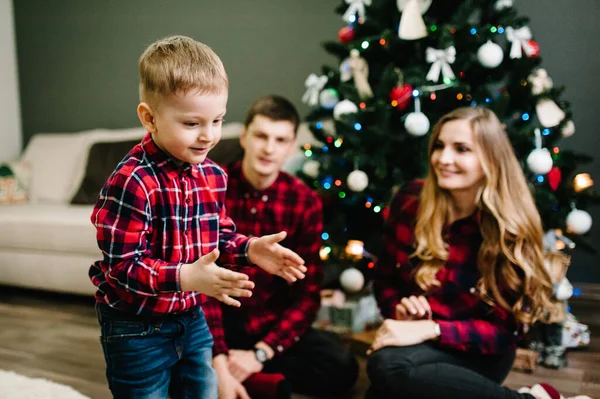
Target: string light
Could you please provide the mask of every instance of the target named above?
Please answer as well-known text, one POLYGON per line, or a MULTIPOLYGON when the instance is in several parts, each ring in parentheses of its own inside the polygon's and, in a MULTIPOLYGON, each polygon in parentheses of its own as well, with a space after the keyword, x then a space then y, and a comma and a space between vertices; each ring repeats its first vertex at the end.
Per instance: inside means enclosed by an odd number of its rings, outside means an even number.
POLYGON ((362 129, 362 125, 360 123, 356 122, 354 125, 355 130, 360 131, 362 129))
POLYGON ((310 150, 306 150, 304 153, 306 157, 308 157, 312 156, 312 151, 310 150))
POLYGON ((495 26, 491 26, 493 27, 490 27, 490 31, 491 33, 495 33, 497 32, 497 28, 495 26))
POLYGON ((394 99, 391 103, 392 107, 396 107, 398 104, 399 103, 395 100, 394 99))
POLYGON ((547 129, 547 128, 543 130, 542 133, 542 134, 546 136, 550 134, 551 130, 550 132, 550 129, 547 129))
POLYGON ((322 239, 325 240, 329 239, 329 234, 327 232, 323 232, 321 236, 322 239))
POLYGON ((474 27, 470 29, 470 33, 471 35, 475 35, 477 33, 477 29, 474 27))
POLYGON ((322 122, 317 122, 315 126, 316 126, 316 128, 320 130, 320 128, 321 130, 323 125, 322 122))
POLYGON ((339 186, 343 185, 342 184, 341 180, 337 179, 338 180, 335 180, 334 184, 339 187, 339 186))
POLYGON ((332 136, 328 136, 326 139, 327 143, 331 144, 333 142, 333 138, 332 136))
POLYGON ((362 258, 363 257, 364 249, 364 244, 362 241, 358 240, 349 240, 346 246, 345 251, 348 256, 357 260, 362 258))
POLYGON ((369 47, 369 42, 367 41, 363 41, 361 44, 362 49, 366 49, 365 50, 369 47))
POLYGON ((326 146, 325 146, 323 147, 322 148, 322 152, 327 153, 329 150, 330 149, 326 146))
POLYGON ((437 30, 437 26, 434 24, 435 25, 431 25, 430 28, 431 31, 434 32, 437 30))
POLYGON ((368 210, 372 205, 372 203, 370 202, 366 202, 365 205, 365 206, 368 210))
POLYGON ((371 262, 368 263, 368 268, 370 269, 374 268, 375 264, 372 260, 371 262))
POLYGON ((498 34, 502 34, 506 31, 505 30, 503 27, 498 27, 498 34))
POLYGON ((338 196, 342 199, 346 197, 346 196, 345 192, 341 191, 343 192, 339 192, 338 196))
POLYGON ((539 183, 543 183, 544 181, 544 177, 543 175, 539 175, 537 176, 537 180, 539 183))
POLYGON ((386 40, 383 38, 382 37, 379 41, 380 45, 383 46, 386 44, 386 40))
POLYGON ((593 186, 594 183, 591 177, 588 173, 582 173, 577 175, 576 175, 574 179, 574 189, 576 192, 580 192, 588 188, 593 186))
POLYGON ((307 144, 304 145, 304 149, 306 150, 310 150, 311 149, 311 145, 307 143, 307 144))
POLYGON ((553 149, 553 153, 555 154, 559 154, 560 150, 559 147, 554 147, 553 149))
POLYGON ((456 98, 459 100, 462 100, 463 99, 463 95, 464 94, 461 93, 457 94, 456 98))
POLYGON ((521 118, 522 118, 523 121, 528 121, 530 119, 530 115, 528 113, 524 113, 521 118))
POLYGON ((375 213, 379 213, 381 211, 381 207, 379 206, 375 206, 373 209, 373 210, 375 213))
POLYGON ((343 139, 339 138, 335 141, 334 146, 337 148, 341 147, 342 143, 343 143, 343 139))
POLYGON ((361 109, 365 109, 366 107, 366 103, 364 102, 360 102, 359 106, 361 109))
POLYGON ((430 95, 430 99, 433 101, 435 101, 437 97, 435 93, 431 93, 430 95))

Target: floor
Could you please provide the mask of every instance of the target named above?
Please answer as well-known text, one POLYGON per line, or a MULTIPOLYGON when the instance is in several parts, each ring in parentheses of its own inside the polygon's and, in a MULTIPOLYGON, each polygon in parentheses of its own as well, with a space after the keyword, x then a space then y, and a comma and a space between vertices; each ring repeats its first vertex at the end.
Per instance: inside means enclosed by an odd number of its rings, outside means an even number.
MULTIPOLYGON (((51 294, 17 289, 0 286, 0 369, 9 370, 32 377, 41 377, 71 386, 94 399, 103 399, 111 397, 106 385, 104 373, 104 361, 98 337, 99 333, 91 298, 51 294)), ((581 303, 571 302, 572 312, 584 323, 589 324, 592 332, 592 343, 587 349, 569 352, 569 367, 561 370, 549 370, 539 366, 533 374, 512 371, 504 385, 515 388, 543 381, 553 384, 567 396, 586 394, 600 399, 600 338, 600 310, 596 303, 581 303)), ((369 384, 364 372, 365 359, 359 358, 362 370, 359 380, 348 399, 362 399, 369 384)), ((308 399, 296 394, 295 399, 308 399)))

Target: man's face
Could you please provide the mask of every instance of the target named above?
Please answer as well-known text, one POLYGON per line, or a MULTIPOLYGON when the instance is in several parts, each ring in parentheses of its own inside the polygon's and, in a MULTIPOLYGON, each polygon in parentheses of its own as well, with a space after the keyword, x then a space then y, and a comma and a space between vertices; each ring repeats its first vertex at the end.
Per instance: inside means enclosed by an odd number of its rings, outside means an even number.
POLYGON ((240 143, 245 152, 243 163, 245 168, 248 172, 264 178, 276 176, 285 162, 295 148, 295 137, 294 124, 289 121, 275 121, 263 115, 256 115, 250 124, 245 128, 240 137, 240 143))

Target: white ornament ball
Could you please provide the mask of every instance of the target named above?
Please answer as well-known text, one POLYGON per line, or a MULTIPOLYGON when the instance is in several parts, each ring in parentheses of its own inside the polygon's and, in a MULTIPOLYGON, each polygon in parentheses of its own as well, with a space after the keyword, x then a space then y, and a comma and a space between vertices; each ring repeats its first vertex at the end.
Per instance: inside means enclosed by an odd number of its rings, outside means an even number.
POLYGON ((360 170, 355 170, 349 174, 347 178, 347 185, 352 191, 357 192, 362 192, 368 185, 369 181, 368 177, 366 173, 360 170))
POLYGON ((328 88, 321 91, 319 95, 319 102, 322 107, 326 109, 333 109, 335 105, 339 102, 339 98, 337 90, 332 88, 328 88))
POLYGON ((587 233, 590 229, 592 225, 592 219, 591 215, 587 212, 582 210, 574 209, 567 215, 566 223, 568 230, 576 234, 581 235, 587 233))
POLYGON ((342 115, 358 113, 358 108, 356 104, 349 100, 345 100, 338 102, 335 106, 333 112, 334 119, 339 120, 342 115))
POLYGON ((533 173, 538 174, 544 175, 551 171, 553 165, 553 161, 549 151, 545 147, 540 149, 536 149, 531 152, 527 158, 527 164, 529 168, 533 173))
POLYGON ((364 284, 364 277, 362 273, 358 269, 354 268, 348 268, 341 273, 340 278, 340 283, 342 287, 346 292, 350 293, 354 293, 358 292, 363 288, 364 284))
POLYGON ((491 41, 488 41, 479 48, 477 53, 477 57, 482 66, 489 68, 495 68, 501 64, 504 58, 504 54, 502 48, 497 44, 491 41))
POLYGON ((422 136, 428 133, 430 126, 430 121, 424 113, 420 112, 413 112, 408 114, 405 120, 404 125, 409 134, 416 136, 422 136))
POLYGON ((312 178, 316 178, 317 177, 319 172, 320 164, 318 161, 314 160, 308 160, 303 164, 302 168, 302 172, 306 175, 312 178))
POLYGON ((572 136, 575 132, 575 126, 573 121, 571 120, 570 120, 566 122, 561 131, 562 136, 566 138, 572 136))
POLYGON ((496 11, 500 11, 507 8, 511 8, 513 5, 513 0, 497 0, 495 4, 494 3, 494 8, 496 11))

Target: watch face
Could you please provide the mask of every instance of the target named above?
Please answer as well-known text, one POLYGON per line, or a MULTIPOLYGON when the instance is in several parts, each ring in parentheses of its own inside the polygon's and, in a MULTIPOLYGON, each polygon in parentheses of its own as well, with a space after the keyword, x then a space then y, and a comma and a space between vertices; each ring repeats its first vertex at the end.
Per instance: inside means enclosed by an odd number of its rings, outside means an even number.
POLYGON ((255 349, 255 355, 258 361, 262 363, 266 362, 267 360, 267 356, 266 351, 265 351, 262 349, 255 349))

